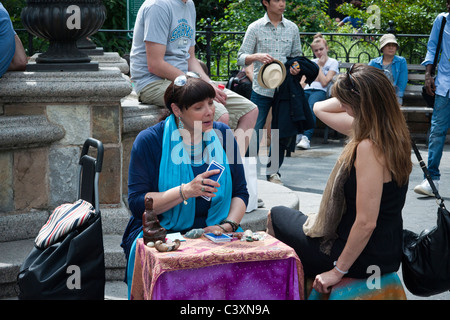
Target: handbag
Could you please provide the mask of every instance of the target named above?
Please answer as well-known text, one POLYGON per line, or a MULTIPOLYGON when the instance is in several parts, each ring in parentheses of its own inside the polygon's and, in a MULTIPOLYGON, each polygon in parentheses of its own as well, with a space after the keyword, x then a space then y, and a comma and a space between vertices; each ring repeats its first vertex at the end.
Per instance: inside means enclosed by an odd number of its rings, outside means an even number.
POLYGON ((21 266, 17 279, 19 290, 18 299, 23 300, 83 300, 104 299, 105 279, 105 268, 101 214, 99 209, 98 180, 101 170, 103 154, 103 146, 100 141, 90 138, 84 143, 79 163, 78 200, 76 202, 62 205, 56 208, 35 239, 35 245, 21 266), (97 159, 87 155, 90 144, 97 147, 97 159))
POLYGON ((412 145, 417 158, 438 202, 437 219, 437 224, 432 230, 425 230, 418 234, 408 230, 403 230, 403 241, 402 272, 404 283, 408 290, 414 295, 426 297, 444 292, 450 289, 450 216, 444 204, 444 200, 440 196, 430 176, 426 166, 414 142, 413 141, 412 145))
MULTIPOLYGON (((439 36, 438 42, 435 55, 434 60, 431 71, 431 74, 434 75, 441 46, 444 28, 446 23, 446 17, 443 17, 443 18, 440 31, 439 36)), ((422 96, 424 99, 426 103, 429 108, 433 108, 434 107, 435 99, 435 95, 432 96, 427 93, 426 88, 424 85, 422 88, 422 96)))
POLYGON ((227 89, 229 89, 243 96, 248 99, 252 98, 251 97, 252 89, 252 82, 247 76, 243 67, 239 72, 234 71, 230 77, 227 83, 227 89), (233 74, 236 73, 236 75, 233 74))

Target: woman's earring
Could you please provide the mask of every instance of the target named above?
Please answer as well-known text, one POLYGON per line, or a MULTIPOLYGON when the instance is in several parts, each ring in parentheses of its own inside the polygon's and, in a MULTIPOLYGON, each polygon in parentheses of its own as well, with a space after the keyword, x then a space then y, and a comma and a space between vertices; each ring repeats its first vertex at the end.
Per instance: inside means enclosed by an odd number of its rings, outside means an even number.
POLYGON ((180 116, 177 118, 179 119, 178 126, 179 129, 184 129, 184 123, 182 121, 180 116))

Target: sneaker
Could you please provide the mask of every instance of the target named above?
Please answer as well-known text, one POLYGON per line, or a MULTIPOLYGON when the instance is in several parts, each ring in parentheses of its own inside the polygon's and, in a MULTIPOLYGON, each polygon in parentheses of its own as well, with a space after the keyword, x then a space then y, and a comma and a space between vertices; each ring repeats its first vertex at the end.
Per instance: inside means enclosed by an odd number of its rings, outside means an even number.
MULTIPOLYGON (((414 189, 414 192, 419 193, 417 194, 425 195, 429 196, 434 197, 434 194, 430 185, 427 179, 424 179, 421 184, 417 185, 414 189)), ((437 190, 439 190, 439 181, 437 180, 433 180, 433 182, 437 190)))
POLYGON ((262 199, 258 198, 258 208, 260 208, 264 207, 264 203, 262 199))
POLYGON ((283 185, 283 184, 280 177, 278 173, 274 173, 269 176, 268 181, 274 183, 278 184, 283 185))
POLYGON ((297 145, 297 148, 304 150, 306 150, 310 148, 310 140, 304 135, 303 134, 302 138, 297 145))

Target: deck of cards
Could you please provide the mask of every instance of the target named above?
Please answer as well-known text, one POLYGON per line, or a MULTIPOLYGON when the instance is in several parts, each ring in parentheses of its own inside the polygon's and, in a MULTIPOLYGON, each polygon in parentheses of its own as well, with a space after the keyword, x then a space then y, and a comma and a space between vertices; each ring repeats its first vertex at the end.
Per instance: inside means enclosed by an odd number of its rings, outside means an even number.
MULTIPOLYGON (((207 171, 218 169, 220 170, 220 173, 211 176, 207 179, 210 179, 217 182, 220 178, 222 174, 225 169, 225 167, 214 160, 208 165, 207 171)), ((205 200, 210 201, 211 199, 211 198, 206 196, 202 196, 205 200)))
POLYGON ((232 240, 232 237, 226 234, 217 235, 211 232, 212 233, 204 233, 205 237, 214 242, 217 243, 227 242, 232 240))

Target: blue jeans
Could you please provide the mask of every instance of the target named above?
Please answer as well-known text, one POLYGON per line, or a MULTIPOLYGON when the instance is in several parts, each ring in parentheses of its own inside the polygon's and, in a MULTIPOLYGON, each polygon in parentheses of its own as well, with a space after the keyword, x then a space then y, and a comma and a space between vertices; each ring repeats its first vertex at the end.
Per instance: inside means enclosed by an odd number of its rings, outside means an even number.
POLYGON ((428 150, 428 170, 432 179, 435 180, 440 180, 440 174, 439 167, 442 156, 447 132, 450 126, 450 98, 448 93, 446 97, 438 95, 435 96, 435 102, 431 122, 428 150))
POLYGON ((273 97, 269 97, 258 94, 252 90, 251 99, 250 99, 253 103, 257 105, 259 111, 257 119, 255 126, 256 135, 253 135, 252 139, 252 143, 255 143, 254 138, 256 139, 257 153, 259 152, 260 134, 259 130, 264 128, 265 123, 273 101, 273 97))
MULTIPOLYGON (((311 110, 313 117, 314 121, 314 125, 316 123, 316 119, 315 115, 313 111, 313 107, 316 102, 322 101, 326 99, 326 91, 325 91, 318 89, 309 89, 304 91, 305 95, 305 97, 307 100, 311 110)), ((309 140, 311 140, 314 130, 314 128, 307 130, 302 134, 306 136, 307 136, 309 140)))

